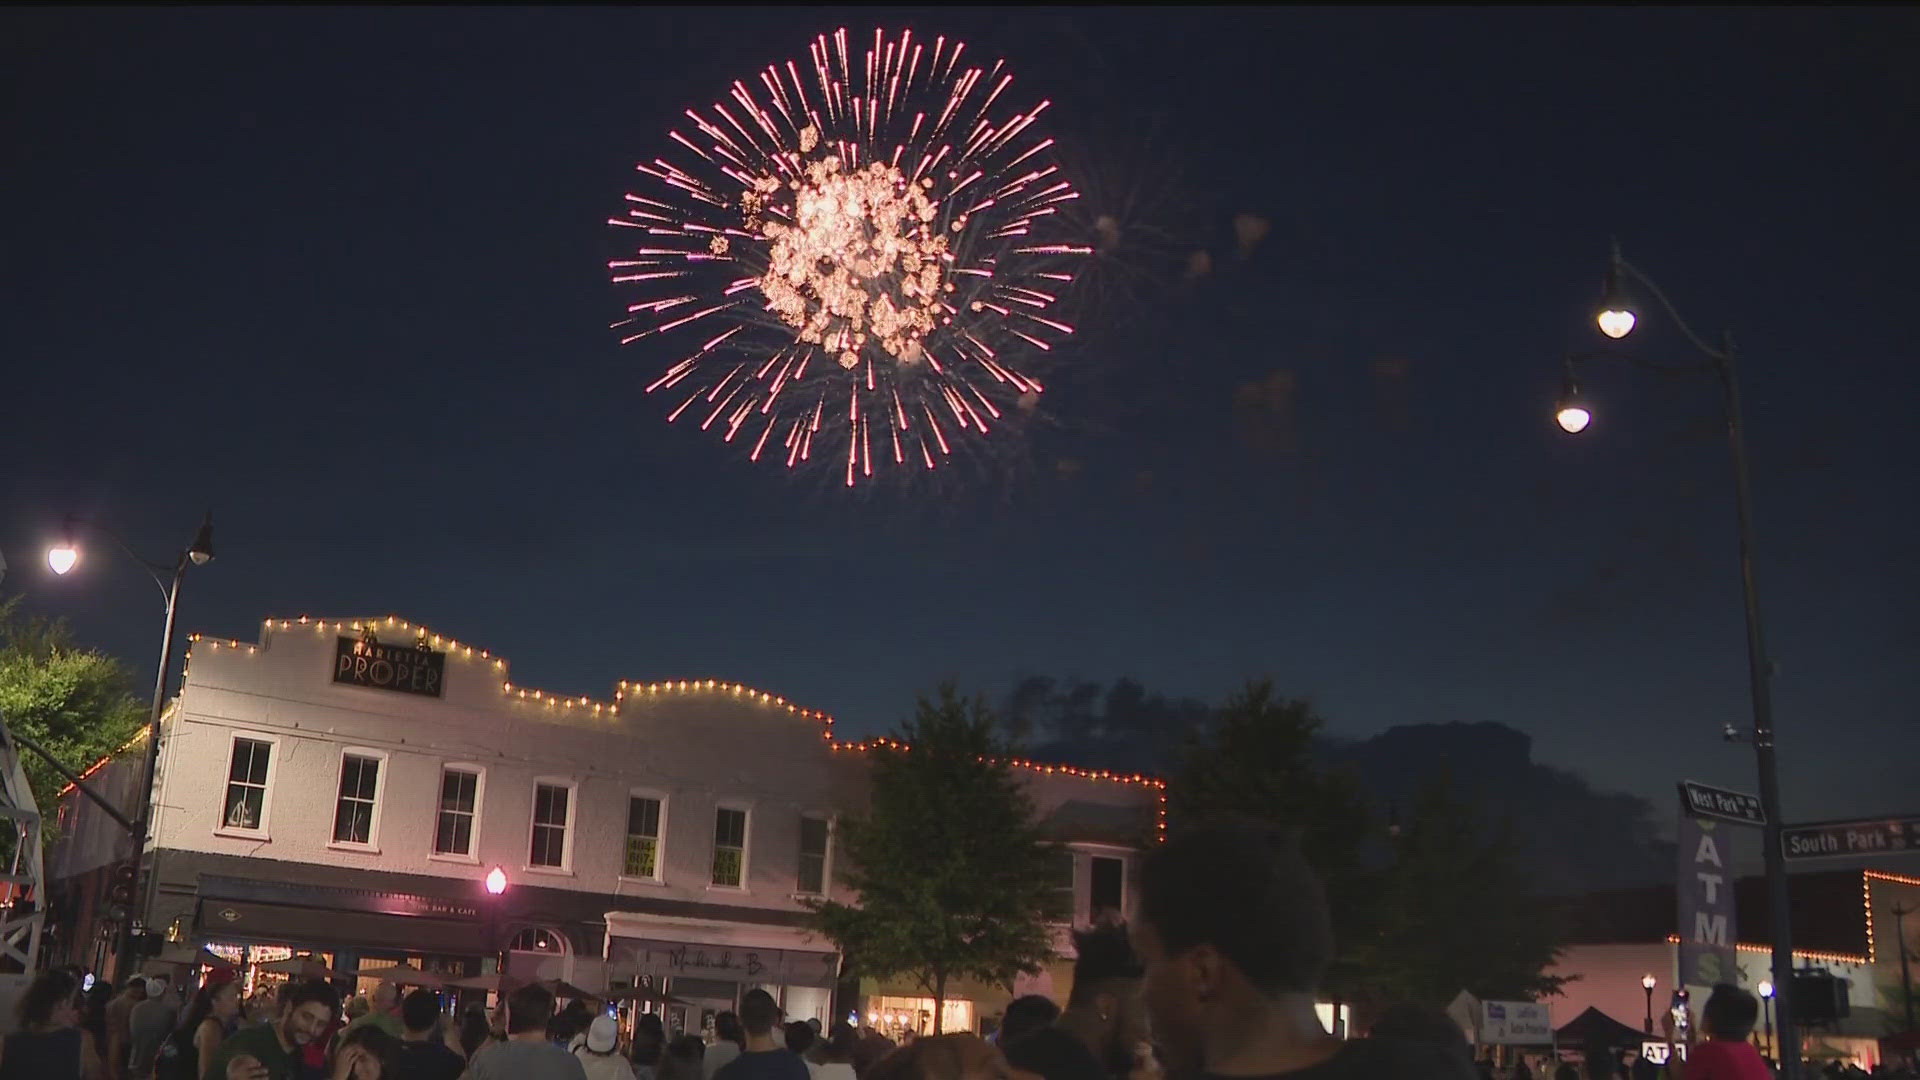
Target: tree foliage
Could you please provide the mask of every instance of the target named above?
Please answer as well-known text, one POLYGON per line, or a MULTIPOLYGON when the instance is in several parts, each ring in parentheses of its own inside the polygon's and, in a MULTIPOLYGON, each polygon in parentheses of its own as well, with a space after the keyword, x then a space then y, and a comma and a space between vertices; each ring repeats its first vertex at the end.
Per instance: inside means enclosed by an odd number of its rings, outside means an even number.
POLYGON ((1328 990, 1338 993, 1355 980, 1344 944, 1372 932, 1374 887, 1361 859, 1373 824, 1357 780, 1351 773, 1323 768, 1314 754, 1317 735, 1324 723, 1308 701, 1276 697, 1269 682, 1252 682, 1220 708, 1209 728, 1189 738, 1179 769, 1167 788, 1170 825, 1211 815, 1232 814, 1262 820, 1295 837, 1303 855, 1323 878, 1333 916, 1336 943, 1342 950, 1328 976, 1328 990))
POLYGON ((1541 974, 1559 953, 1556 924, 1530 896, 1519 861, 1505 834, 1489 839, 1473 811, 1444 784, 1427 783, 1395 836, 1381 826, 1353 773, 1326 767, 1316 752, 1322 721, 1307 701, 1278 697, 1261 681, 1228 701, 1203 733, 1190 739, 1168 793, 1171 824, 1210 814, 1230 813, 1254 817, 1296 836, 1304 856, 1325 881, 1337 950, 1324 990, 1366 1008, 1408 1002, 1443 1007, 1463 988, 1495 999, 1522 1000, 1557 991, 1559 981, 1541 974))
MULTIPOLYGON (((0 601, 0 711, 9 727, 30 737, 76 773, 123 746, 144 725, 147 709, 134 693, 130 673, 115 657, 77 645, 64 621, 24 616, 18 611, 19 597, 0 601)), ((50 838, 56 795, 65 782, 43 759, 23 750, 21 758, 31 789, 47 824, 42 833, 50 838)))
POLYGON ((1561 928, 1552 911, 1529 896, 1510 838, 1504 829, 1490 836, 1469 805, 1454 793, 1450 779, 1443 773, 1420 792, 1391 846, 1391 863, 1378 877, 1379 896, 1372 933, 1357 940, 1354 969, 1362 975, 1355 992, 1361 999, 1380 1003, 1409 1002, 1443 1009, 1462 988, 1485 1000, 1530 1000, 1557 993, 1565 979, 1543 974, 1561 952, 1561 928))
POLYGON ((895 734, 906 748, 872 750, 869 809, 841 820, 838 836, 849 865, 843 879, 859 896, 857 906, 829 900, 812 903, 815 925, 839 946, 853 972, 873 979, 910 975, 934 998, 936 1031, 950 982, 960 978, 1009 983, 1017 973, 1035 971, 1052 956, 1048 919, 1056 914, 1058 849, 1043 838, 1031 800, 1006 763, 1013 753, 994 714, 980 700, 961 698, 946 684, 934 700, 920 699, 914 719, 895 734))
POLYGON ((1253 682, 1220 707, 1208 729, 1189 738, 1175 782, 1168 785, 1169 816, 1177 820, 1205 814, 1234 813, 1262 819, 1293 833, 1309 861, 1324 874, 1340 873, 1356 865, 1369 825, 1369 814, 1356 779, 1349 772, 1324 769, 1314 757, 1315 737, 1324 723, 1308 701, 1276 697, 1269 682, 1253 682))

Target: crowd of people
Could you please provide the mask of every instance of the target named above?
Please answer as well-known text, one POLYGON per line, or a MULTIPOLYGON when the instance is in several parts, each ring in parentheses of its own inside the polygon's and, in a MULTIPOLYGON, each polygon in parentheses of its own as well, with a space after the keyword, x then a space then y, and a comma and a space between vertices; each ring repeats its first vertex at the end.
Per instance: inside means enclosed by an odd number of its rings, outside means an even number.
MULTIPOLYGON (((1476 1063, 1482 1080, 1774 1080, 1779 1074, 1779 1063, 1761 1053, 1754 1039, 1754 1027, 1760 1016, 1760 1004, 1752 994, 1730 983, 1714 986, 1696 1021, 1689 1009, 1685 1024, 1672 1012, 1662 1018, 1666 1050, 1664 1065, 1642 1055, 1639 1047, 1591 1046, 1580 1048, 1578 1061, 1523 1057, 1502 1070, 1488 1057, 1476 1063)), ((1806 1062, 1805 1075, 1822 1080, 1914 1080, 1918 1074, 1911 1058, 1877 1063, 1871 1072, 1835 1059, 1822 1064, 1806 1062)))
MULTIPOLYGON (((553 993, 538 983, 514 989, 491 1013, 477 1005, 452 1017, 432 991, 382 986, 344 1012, 338 992, 327 981, 297 981, 244 1001, 234 981, 210 980, 183 1009, 164 980, 133 980, 117 994, 102 984, 83 997, 76 972, 57 970, 41 974, 18 1003, 19 1029, 0 1043, 0 1080, 1163 1080, 1496 1080, 1489 1061, 1476 1065, 1461 1029, 1441 1013, 1406 1006, 1385 1010, 1364 1038, 1339 1039, 1321 1027, 1315 993, 1334 953, 1329 917, 1321 883, 1292 847, 1249 823, 1220 823, 1187 831, 1153 850, 1143 862, 1133 925, 1103 925, 1077 935, 1073 985, 1064 1007, 1040 995, 1015 999, 989 1039, 969 1033, 924 1037, 899 1045, 871 1029, 786 1020, 773 996, 756 988, 716 1020, 712 1045, 694 1034, 670 1038, 657 1014, 637 1014, 630 1040, 595 1000, 575 1000, 557 1012, 553 993)), ((1772 1080, 1749 1039, 1756 1010, 1751 994, 1721 986, 1707 1001, 1700 1024, 1704 1040, 1677 1054, 1665 1080, 1772 1080)), ((1590 1080, 1653 1080, 1605 1054, 1591 1055, 1584 1070, 1590 1080)), ((1568 1064, 1552 1080, 1583 1080, 1568 1064)), ((1497 1080, 1535 1080, 1518 1070, 1497 1080)))

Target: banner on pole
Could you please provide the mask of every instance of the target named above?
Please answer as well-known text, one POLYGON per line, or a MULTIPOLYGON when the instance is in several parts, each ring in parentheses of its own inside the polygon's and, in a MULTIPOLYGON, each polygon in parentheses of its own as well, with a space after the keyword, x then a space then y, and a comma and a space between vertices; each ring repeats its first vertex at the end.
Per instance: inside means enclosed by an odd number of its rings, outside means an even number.
POLYGON ((1682 986, 1709 988, 1720 983, 1737 983, 1736 920, 1732 867, 1733 845, 1736 827, 1689 814, 1684 804, 1680 816, 1678 854, 1678 892, 1679 979, 1682 986))

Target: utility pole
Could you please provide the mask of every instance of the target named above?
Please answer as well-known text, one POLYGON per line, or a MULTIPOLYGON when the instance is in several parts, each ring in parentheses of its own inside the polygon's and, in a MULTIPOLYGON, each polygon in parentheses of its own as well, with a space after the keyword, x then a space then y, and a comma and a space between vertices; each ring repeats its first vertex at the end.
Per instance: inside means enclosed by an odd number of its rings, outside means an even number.
POLYGON ((1909 955, 1904 942, 1904 918, 1916 909, 1910 905, 1903 908, 1896 902, 1889 910, 1895 917, 1897 947, 1900 959, 1905 1025, 1904 1030, 1910 1032, 1914 1030, 1914 1001, 1909 969, 1909 955))

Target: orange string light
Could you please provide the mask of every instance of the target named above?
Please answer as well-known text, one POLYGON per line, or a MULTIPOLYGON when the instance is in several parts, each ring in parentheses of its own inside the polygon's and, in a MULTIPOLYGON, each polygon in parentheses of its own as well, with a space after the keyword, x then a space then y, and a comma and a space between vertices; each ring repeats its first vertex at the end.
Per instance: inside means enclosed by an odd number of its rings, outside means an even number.
MULTIPOLYGON (((559 706, 567 709, 592 707, 592 712, 618 715, 630 691, 656 696, 663 692, 693 693, 714 691, 751 698, 821 724, 821 734, 831 751, 849 750, 863 752, 882 747, 893 750, 911 749, 906 744, 886 736, 850 743, 835 739, 832 729, 836 718, 821 711, 799 707, 783 697, 737 683, 708 678, 704 680, 670 680, 643 684, 625 680, 619 682, 612 702, 594 702, 587 696, 562 698, 537 689, 517 688, 508 680, 502 679, 502 693, 518 701, 531 697, 549 708, 559 706)), ((263 620, 263 630, 289 630, 296 626, 313 626, 317 632, 359 632, 365 627, 385 625, 411 631, 419 638, 470 657, 474 648, 391 614, 383 619, 329 621, 302 615, 295 619, 263 620)), ((1007 764, 1027 771, 1115 783, 1144 785, 1159 789, 1156 830, 1163 835, 1167 830, 1165 780, 1136 773, 1126 775, 1059 764, 1044 764, 1025 759, 1010 759, 1007 764)), ((230 639, 216 639, 190 633, 187 660, 191 660, 193 645, 204 643, 215 650, 222 645, 254 655, 261 646, 230 639)), ((144 737, 145 728, 132 740, 81 773, 83 780, 144 737)), ((479 655, 504 674, 508 663, 482 648, 479 655)), ((1885 879, 1905 884, 1920 881, 1882 874, 1885 879)), ((70 783, 58 793, 63 796, 74 788, 70 783)))

